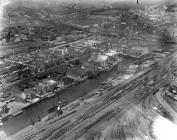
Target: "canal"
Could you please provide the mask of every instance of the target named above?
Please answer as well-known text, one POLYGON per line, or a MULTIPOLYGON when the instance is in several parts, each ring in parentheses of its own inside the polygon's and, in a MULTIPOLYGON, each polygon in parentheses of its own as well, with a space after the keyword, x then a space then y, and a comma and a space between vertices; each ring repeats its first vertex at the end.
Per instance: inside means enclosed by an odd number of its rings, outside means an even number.
POLYGON ((82 83, 78 85, 71 87, 59 92, 57 95, 49 99, 45 100, 44 100, 33 105, 29 108, 25 109, 23 113, 18 116, 9 118, 7 122, 4 122, 4 124, 0 129, 5 132, 8 136, 12 135, 24 128, 32 124, 32 120, 37 123, 39 118, 42 118, 48 115, 48 110, 52 108, 55 105, 57 105, 59 100, 66 100, 69 102, 71 102, 75 100, 84 92, 89 92, 97 88, 101 83, 102 82, 106 80, 107 78, 112 77, 118 73, 118 72, 122 72, 126 70, 128 66, 132 63, 132 60, 130 59, 122 59, 122 62, 118 64, 118 65, 108 72, 101 73, 98 77, 93 79, 89 79, 82 83))

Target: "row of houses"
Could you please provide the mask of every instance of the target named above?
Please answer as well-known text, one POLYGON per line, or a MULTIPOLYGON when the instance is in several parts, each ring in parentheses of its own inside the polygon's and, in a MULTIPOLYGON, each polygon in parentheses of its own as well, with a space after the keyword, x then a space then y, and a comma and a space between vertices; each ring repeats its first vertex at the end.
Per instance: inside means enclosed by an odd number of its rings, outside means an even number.
POLYGON ((148 53, 149 53, 149 49, 145 47, 131 47, 123 46, 117 49, 118 54, 129 56, 133 57, 138 58, 148 53))
POLYGON ((22 99, 24 101, 29 100, 27 101, 32 101, 36 99, 37 98, 42 98, 43 96, 47 96, 54 93, 54 91, 58 88, 62 88, 64 86, 64 82, 60 81, 57 81, 53 79, 49 78, 47 79, 45 79, 40 82, 33 87, 25 88, 23 92, 20 94, 18 94, 18 97, 22 99))

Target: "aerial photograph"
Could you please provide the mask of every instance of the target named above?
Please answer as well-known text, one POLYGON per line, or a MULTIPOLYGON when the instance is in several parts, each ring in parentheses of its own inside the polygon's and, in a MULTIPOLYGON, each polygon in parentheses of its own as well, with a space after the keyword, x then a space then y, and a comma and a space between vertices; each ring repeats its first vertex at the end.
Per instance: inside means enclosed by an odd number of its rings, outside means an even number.
POLYGON ((0 0, 0 140, 177 140, 177 0, 0 0))

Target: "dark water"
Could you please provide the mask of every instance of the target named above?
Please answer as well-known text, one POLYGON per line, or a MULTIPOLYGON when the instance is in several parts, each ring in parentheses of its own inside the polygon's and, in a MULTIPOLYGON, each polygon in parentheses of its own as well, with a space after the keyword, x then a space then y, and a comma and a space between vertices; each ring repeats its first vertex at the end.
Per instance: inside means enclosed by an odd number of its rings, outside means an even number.
POLYGON ((101 83, 101 82, 105 81, 108 77, 111 77, 117 74, 117 71, 121 71, 119 72, 125 71, 131 62, 131 60, 125 59, 123 59, 123 61, 111 70, 111 71, 100 74, 101 75, 94 79, 92 79, 86 80, 86 81, 76 86, 71 87, 60 92, 56 96, 46 100, 44 100, 32 106, 24 111, 23 114, 20 115, 15 117, 10 118, 7 122, 5 122, 1 129, 2 130, 8 135, 11 135, 26 127, 32 123, 31 119, 32 120, 36 122, 38 121, 39 117, 42 118, 48 115, 48 110, 52 108, 55 105, 57 105, 58 101, 66 99, 69 103, 70 102, 78 98, 83 92, 84 91, 88 92, 93 90, 97 88, 101 83))

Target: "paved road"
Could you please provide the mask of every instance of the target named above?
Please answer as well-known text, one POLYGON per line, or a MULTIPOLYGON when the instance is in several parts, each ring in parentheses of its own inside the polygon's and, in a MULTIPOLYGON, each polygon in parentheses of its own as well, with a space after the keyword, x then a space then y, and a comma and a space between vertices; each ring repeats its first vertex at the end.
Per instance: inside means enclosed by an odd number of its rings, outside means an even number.
MULTIPOLYGON (((155 66, 157 65, 154 65, 139 73, 133 77, 126 81, 113 87, 104 92, 102 96, 98 96, 94 98, 93 102, 90 103, 92 104, 87 104, 82 107, 82 109, 76 109, 76 112, 69 116, 60 120, 58 117, 58 120, 54 121, 53 120, 46 123, 43 123, 33 127, 30 127, 33 129, 29 131, 29 128, 25 130, 20 132, 12 138, 15 140, 21 140, 26 139, 26 138, 30 140, 49 139, 64 139, 68 140, 73 138, 75 139, 79 137, 101 121, 106 119, 104 118, 111 118, 123 110, 128 106, 135 102, 139 102, 144 98, 148 97, 149 94, 153 92, 160 88, 165 82, 164 83, 161 76, 159 77, 162 81, 156 81, 156 86, 153 88, 147 88, 150 89, 146 92, 142 92, 141 90, 146 90, 142 88, 146 82, 147 76, 149 80, 153 79, 155 74, 159 75, 159 71, 171 59, 171 56, 169 56, 163 60, 160 61, 161 67, 160 65, 160 69, 155 66), (117 111, 115 111, 115 107, 117 107, 117 105, 121 107, 118 107, 117 111)), ((164 77, 165 81, 167 77, 164 77)))
POLYGON ((91 105, 90 104, 88 110, 87 107, 83 110, 79 110, 79 113, 74 114, 69 120, 71 121, 69 123, 67 118, 63 119, 63 121, 58 122, 51 125, 47 125, 43 127, 40 127, 39 131, 34 130, 32 133, 26 133, 26 135, 22 137, 17 137, 13 138, 18 140, 18 139, 22 140, 27 137, 32 137, 28 139, 31 139, 36 140, 41 139, 39 138, 44 139, 44 137, 47 137, 47 139, 55 139, 53 138, 61 139, 67 135, 66 140, 68 140, 75 137, 79 137, 80 134, 84 133, 100 121, 105 118, 107 118, 107 114, 110 118, 109 113, 114 115, 115 113, 111 110, 118 104, 122 103, 120 106, 122 107, 118 109, 121 110, 125 108, 133 102, 137 101, 141 101, 141 99, 146 95, 148 94, 138 94, 141 93, 136 91, 136 89, 141 89, 144 80, 146 76, 150 77, 150 80, 153 76, 154 70, 153 68, 153 72, 150 68, 150 72, 145 70, 145 74, 141 73, 127 81, 121 86, 117 86, 111 90, 106 92, 103 96, 98 97, 91 105), (53 128, 51 129, 46 129, 46 126, 49 128, 53 128), (63 124, 63 123, 67 123, 68 124, 63 124), (135 90, 136 92, 132 92, 135 90), (104 116, 103 118, 100 116, 104 116), (119 89, 121 88, 122 90, 119 89), (31 134, 36 134, 34 135, 31 134), (35 136, 33 137, 30 136, 35 136))
MULTIPOLYGON (((176 120, 177 122, 177 112, 171 107, 172 106, 168 104, 168 102, 162 97, 166 94, 164 93, 166 92, 161 91, 157 92, 156 96, 155 96, 157 100, 161 105, 162 106, 167 110, 168 110, 173 117, 175 122, 176 120)), ((172 58, 168 63, 166 66, 170 71, 170 66, 173 61, 177 59, 177 52, 174 52, 172 56, 172 58)), ((170 81, 172 77, 173 79, 173 75, 171 74, 171 70, 169 73, 169 77, 170 81)))

